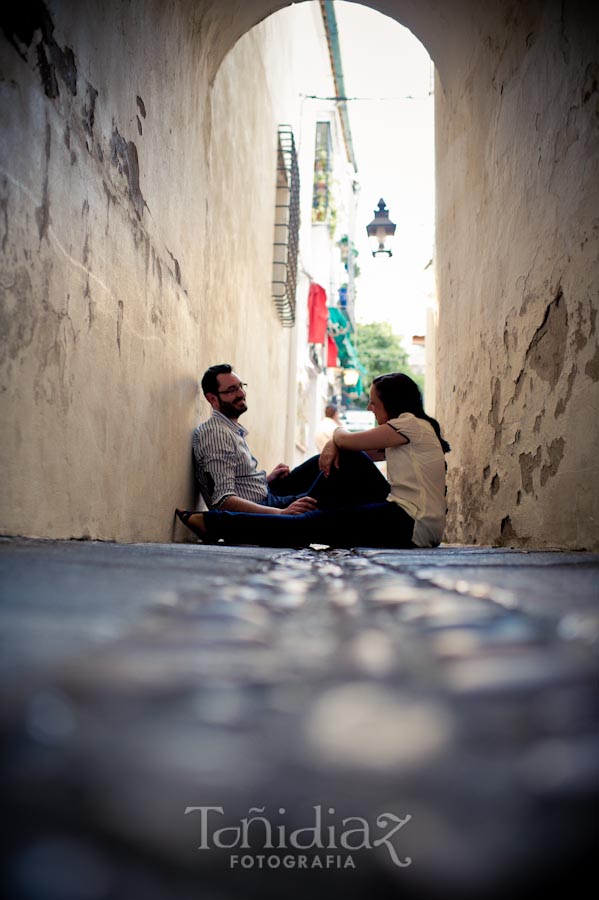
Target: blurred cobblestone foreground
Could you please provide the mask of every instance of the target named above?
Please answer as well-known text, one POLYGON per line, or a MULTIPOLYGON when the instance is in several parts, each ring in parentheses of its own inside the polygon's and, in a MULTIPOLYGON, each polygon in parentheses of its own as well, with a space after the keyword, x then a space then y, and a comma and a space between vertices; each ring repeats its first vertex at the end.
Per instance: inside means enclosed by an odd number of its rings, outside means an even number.
POLYGON ((597 808, 597 676, 599 555, 444 547, 434 551, 290 551, 182 544, 138 545, 0 539, 5 825, 8 829, 5 896, 11 900, 187 900, 262 897, 509 897, 561 883, 570 897, 590 870, 597 808))

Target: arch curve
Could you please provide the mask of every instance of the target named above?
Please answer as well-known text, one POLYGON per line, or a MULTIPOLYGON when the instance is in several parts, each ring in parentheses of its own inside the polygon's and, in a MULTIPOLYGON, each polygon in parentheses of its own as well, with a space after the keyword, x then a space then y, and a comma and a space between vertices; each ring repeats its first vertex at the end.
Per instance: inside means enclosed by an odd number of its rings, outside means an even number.
MULTIPOLYGON (((447 61, 451 56, 451 49, 466 20, 463 13, 465 5, 457 0, 449 0, 441 6, 434 0, 370 0, 361 4, 392 18, 411 31, 426 48, 443 80, 447 61)), ((209 82, 213 82, 219 67, 227 53, 243 35, 270 15, 293 4, 288 0, 240 0, 240 2, 223 4, 220 0, 209 0, 204 5, 200 24, 207 46, 207 61, 209 82)))

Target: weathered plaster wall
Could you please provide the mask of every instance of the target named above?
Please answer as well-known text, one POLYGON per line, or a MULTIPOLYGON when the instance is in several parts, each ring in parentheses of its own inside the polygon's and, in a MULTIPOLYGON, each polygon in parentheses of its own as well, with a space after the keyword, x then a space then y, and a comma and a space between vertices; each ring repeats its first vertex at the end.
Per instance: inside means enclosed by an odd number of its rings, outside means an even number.
MULTIPOLYGON (((262 465, 270 466, 284 459, 286 392, 291 331, 280 326, 271 292, 277 141, 277 120, 270 88, 269 69, 264 60, 270 36, 268 26, 260 26, 243 37, 225 59, 218 72, 210 93, 210 147, 207 192, 213 226, 206 235, 206 306, 213 320, 210 327, 213 336, 209 344, 202 340, 200 351, 201 370, 217 361, 231 361, 242 378, 248 382, 248 411, 242 423, 250 430, 252 449, 262 465)), ((201 418, 208 416, 209 408, 202 399, 201 418)))
POLYGON ((0 495, 1 533, 128 540, 169 540, 173 505, 191 501, 190 431, 207 412, 196 381, 206 365, 226 358, 234 362, 260 401, 260 435, 254 445, 266 464, 282 457, 289 333, 279 325, 270 296, 276 128, 259 38, 250 38, 233 51, 220 79, 209 85, 201 5, 183 0, 175 4, 113 2, 30 3, 30 13, 2 13, 0 160, 0 325, 3 337, 0 382, 3 424, 0 495), (283 389, 272 392, 273 379, 282 373, 283 389))
POLYGON ((581 4, 544 3, 488 4, 486 17, 476 23, 476 39, 464 47, 463 64, 446 73, 443 85, 437 84, 437 257, 439 304, 437 411, 453 446, 449 462, 450 514, 446 540, 538 546, 597 547, 599 538, 598 392, 599 356, 596 321, 599 295, 599 63, 597 18, 581 4))

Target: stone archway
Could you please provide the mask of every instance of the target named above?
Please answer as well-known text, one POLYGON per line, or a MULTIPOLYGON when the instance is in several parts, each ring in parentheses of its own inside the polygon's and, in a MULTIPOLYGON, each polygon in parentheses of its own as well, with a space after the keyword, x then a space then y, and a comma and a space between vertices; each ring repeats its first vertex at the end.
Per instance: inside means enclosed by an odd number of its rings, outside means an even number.
MULTIPOLYGON (((432 0, 379 0, 362 4, 392 18, 411 30, 426 48, 442 78, 456 48, 468 35, 470 28, 476 26, 471 14, 477 10, 477 4, 452 0, 440 7, 432 0)), ((247 3, 223 4, 216 0, 203 4, 201 26, 209 37, 210 47, 208 54, 208 75, 212 81, 220 64, 227 53, 241 36, 270 15, 290 5, 287 0, 251 0, 247 3), (232 6, 236 7, 234 14, 230 11, 232 6)))

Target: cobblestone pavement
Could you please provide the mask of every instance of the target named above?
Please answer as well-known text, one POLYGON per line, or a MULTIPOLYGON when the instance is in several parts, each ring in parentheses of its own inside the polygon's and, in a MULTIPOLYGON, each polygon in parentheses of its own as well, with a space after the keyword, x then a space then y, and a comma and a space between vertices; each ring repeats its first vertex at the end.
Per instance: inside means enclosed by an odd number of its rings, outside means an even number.
POLYGON ((8 827, 4 896, 13 900, 181 900, 290 897, 465 898, 533 896, 562 880, 567 896, 576 896, 596 850, 598 581, 599 555, 444 547, 431 551, 301 551, 185 544, 139 545, 2 539, 0 545, 3 705, 2 709, 4 820, 8 827))

